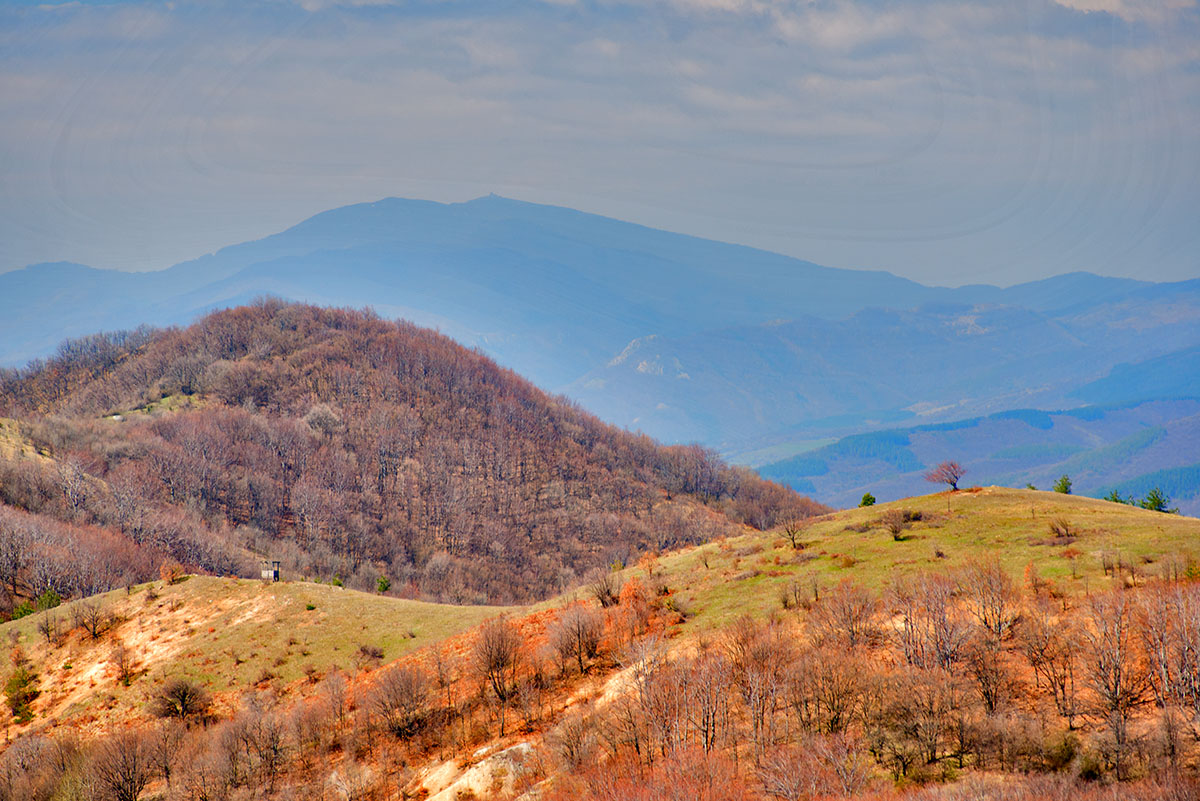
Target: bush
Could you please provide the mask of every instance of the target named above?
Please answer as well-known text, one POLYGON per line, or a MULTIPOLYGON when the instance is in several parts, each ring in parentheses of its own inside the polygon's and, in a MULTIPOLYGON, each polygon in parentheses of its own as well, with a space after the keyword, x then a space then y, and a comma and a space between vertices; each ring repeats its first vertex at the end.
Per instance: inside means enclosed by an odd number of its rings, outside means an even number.
POLYGON ((427 712, 425 705, 428 694, 429 681, 425 674, 416 667, 400 666, 388 670, 381 675, 372 698, 372 706, 382 719, 387 729, 398 738, 407 739, 419 732, 426 722, 427 712))
POLYGON ((201 686, 189 680, 180 678, 169 681, 152 702, 152 712, 159 717, 185 719, 205 716, 211 703, 210 694, 201 686))
POLYGON ((1065 494, 1071 494, 1072 488, 1072 482, 1068 475, 1064 474, 1053 484, 1053 490, 1058 493, 1065 494))
POLYGON ((16 620, 32 614, 36 611, 31 601, 25 600, 15 606, 12 611, 11 616, 11 620, 16 620))
POLYGON ((863 495, 859 505, 861 507, 866 507, 873 506, 876 502, 876 498, 869 491, 863 495))
POLYGON ((33 719, 31 704, 40 695, 40 691, 36 688, 37 675, 23 659, 17 659, 18 663, 5 685, 6 702, 17 724, 24 724, 33 719))
POLYGON ((1139 505, 1144 509, 1161 512, 1170 513, 1178 513, 1178 509, 1169 509, 1170 498, 1166 495, 1156 486, 1140 501, 1139 505))

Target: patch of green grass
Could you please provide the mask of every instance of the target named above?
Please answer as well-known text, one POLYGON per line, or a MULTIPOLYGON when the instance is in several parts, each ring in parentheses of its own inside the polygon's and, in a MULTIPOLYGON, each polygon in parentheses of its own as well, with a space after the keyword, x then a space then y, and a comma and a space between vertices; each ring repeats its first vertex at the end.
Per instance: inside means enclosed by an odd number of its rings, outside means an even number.
POLYGON ((976 492, 940 493, 831 514, 814 520, 803 535, 805 549, 795 552, 781 535, 761 531, 663 556, 659 563, 668 585, 687 599, 696 616, 692 625, 701 630, 719 627, 744 614, 762 615, 781 609, 780 592, 795 581, 810 595, 812 585, 827 589, 846 577, 878 590, 902 573, 920 571, 949 572, 972 561, 997 559, 1021 583, 1027 566, 1032 564, 1042 578, 1057 582, 1064 591, 1081 593, 1107 584, 1102 564, 1105 554, 1119 554, 1123 560, 1149 576, 1166 557, 1200 557, 1200 520, 1158 513, 1084 497, 1025 490, 989 488, 976 492), (905 531, 899 542, 877 522, 889 507, 920 512, 923 519, 905 531), (1048 523, 1061 517, 1079 534, 1073 543, 1053 542, 1048 523))
POLYGON ((215 692, 242 692, 269 674, 271 683, 289 683, 304 676, 307 665, 323 673, 333 666, 352 672, 361 660, 360 647, 381 650, 383 664, 421 647, 438 643, 508 609, 499 607, 455 606, 398 599, 308 582, 265 583, 258 580, 197 576, 169 586, 155 581, 156 596, 119 589, 97 597, 120 621, 96 641, 76 631, 68 645, 49 647, 36 628, 44 614, 58 614, 65 623, 70 621, 70 604, 0 625, 0 638, 7 642, 11 632, 36 662, 84 671, 107 662, 114 642, 121 641, 137 655, 139 675, 127 689, 107 680, 95 685, 88 695, 56 713, 59 717, 89 712, 100 694, 113 694, 126 709, 140 710, 149 696, 169 677, 186 677, 199 681, 215 692))

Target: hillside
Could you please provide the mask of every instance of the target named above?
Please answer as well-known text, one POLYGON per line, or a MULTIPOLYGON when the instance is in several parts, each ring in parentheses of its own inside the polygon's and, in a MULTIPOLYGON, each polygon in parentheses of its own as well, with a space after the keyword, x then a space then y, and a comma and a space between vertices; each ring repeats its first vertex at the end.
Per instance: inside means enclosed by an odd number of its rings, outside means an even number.
POLYGON ((340 580, 370 590, 382 575, 405 597, 492 604, 540 599, 580 582, 591 570, 660 550, 820 511, 824 508, 695 447, 663 448, 647 438, 619 431, 432 331, 367 314, 269 302, 208 315, 189 328, 95 337, 66 343, 57 359, 0 375, 0 413, 13 419, 25 440, 15 458, 0 459, 0 500, 7 504, 5 537, 22 537, 28 556, 8 585, 31 597, 53 587, 63 596, 95 593, 97 581, 144 581, 167 558, 216 574, 253 575, 258 554, 281 560, 288 575, 340 580), (75 558, 81 540, 116 537, 130 547, 102 549, 114 565, 75 558))
POLYGON ((146 716, 152 693, 172 679, 184 678, 195 681, 216 697, 223 711, 235 710, 247 688, 283 690, 313 676, 340 670, 351 673, 394 660, 414 650, 436 644, 506 610, 497 607, 439 605, 363 593, 334 586, 304 582, 266 584, 259 581, 189 575, 174 583, 158 581, 93 596, 0 625, 0 634, 21 643, 26 657, 36 663, 47 689, 36 705, 37 718, 66 724, 110 728, 131 717, 146 716), (103 620, 97 638, 73 623, 75 616, 90 605, 100 608, 103 620), (119 676, 113 652, 124 648, 135 680, 126 685, 119 676), (50 620, 54 631, 48 634, 45 621, 50 620))
POLYGON ((1195 643, 1180 625, 1200 593, 1196 578, 1200 521, 1061 494, 990 488, 905 499, 645 558, 606 579, 614 594, 601 605, 600 583, 534 607, 501 609, 423 604, 305 582, 269 583, 193 576, 141 585, 0 624, 0 634, 16 646, 13 664, 41 690, 29 703, 31 721, 8 724, 9 745, 0 749, 0 798, 47 798, 91 769, 102 792, 111 761, 122 754, 145 754, 143 798, 331 797, 366 799, 654 799, 684 797, 708 801, 763 801, 784 798, 950 801, 964 797, 1029 799, 1194 798, 1196 744, 1190 736, 1163 743, 1162 719, 1193 720, 1188 670, 1175 650, 1195 643), (156 722, 157 700, 180 678, 212 696, 201 712, 156 722), (1095 676, 1113 652, 1128 675, 1129 703, 1110 718, 1095 676), (105 614, 96 637, 71 612, 91 605, 105 614), (1114 619, 1127 628, 1116 653, 1104 634, 1114 619), (893 512, 908 513, 898 536, 886 529, 893 512))
POLYGON ((1123 496, 1143 497, 1157 485, 1185 514, 1200 514, 1200 479, 1195 462, 1200 451, 1200 402, 1187 398, 1084 408, 1057 412, 1016 410, 948 423, 887 430, 843 438, 793 457, 761 466, 760 473, 840 506, 854 506, 866 491, 885 501, 928 490, 923 476, 929 466, 951 458, 968 467, 967 483, 1050 488, 1061 475, 1070 475, 1074 493, 1102 497, 1115 490, 1123 496))
MULTIPOLYGON (((762 447, 857 432, 891 421, 942 421, 1014 408, 1066 408, 1113 391, 1098 383, 1111 378, 1128 393, 1127 370, 1154 371, 1154 359, 1200 346, 1200 283, 1158 284, 1075 273, 1011 287, 927 287, 881 271, 834 269, 762 251, 667 232, 565 209, 488 196, 468 202, 447 204, 393 198, 331 210, 263 240, 239 244, 159 272, 132 274, 68 264, 37 265, 0 275, 0 365, 50 354, 63 337, 141 325, 186 324, 211 309, 244 303, 264 294, 323 305, 369 306, 385 317, 401 317, 436 328, 549 389, 565 392, 607 421, 671 442, 701 442, 734 456, 762 447), (878 347, 881 342, 903 342, 903 353, 878 347)), ((1175 376, 1144 386, 1196 397, 1200 390, 1175 376)))
POLYGON ((997 560, 1009 575, 1024 579, 1028 567, 1066 594, 1084 594, 1106 584, 1113 564, 1119 564, 1145 578, 1200 563, 1200 519, 1144 510, 1113 502, 1043 491, 986 487, 975 490, 912 497, 817 517, 798 527, 798 550, 779 532, 749 534, 712 544, 686 548, 659 560, 660 569, 693 610, 701 628, 726 624, 744 614, 767 615, 793 585, 810 594, 815 587, 829 589, 847 578, 878 592, 901 576, 927 571, 948 575, 974 562, 997 560), (883 521, 890 510, 913 513, 896 540, 883 521), (1068 527, 1067 534, 1051 531, 1051 524, 1068 527))
POLYGON ((650 336, 633 341, 617 356, 573 382, 566 391, 607 420, 644 429, 672 442, 697 437, 739 460, 759 447, 854 433, 884 425, 933 423, 1022 408, 1057 409, 1089 404, 1200 397, 1200 372, 1193 370, 1194 350, 1177 351, 1181 344, 1200 342, 1200 293, 1194 285, 1180 285, 1169 301, 1159 294, 1136 293, 1119 305, 1042 311, 1017 306, 942 302, 914 308, 869 308, 840 319, 781 319, 762 325, 719 328, 683 337, 650 336))

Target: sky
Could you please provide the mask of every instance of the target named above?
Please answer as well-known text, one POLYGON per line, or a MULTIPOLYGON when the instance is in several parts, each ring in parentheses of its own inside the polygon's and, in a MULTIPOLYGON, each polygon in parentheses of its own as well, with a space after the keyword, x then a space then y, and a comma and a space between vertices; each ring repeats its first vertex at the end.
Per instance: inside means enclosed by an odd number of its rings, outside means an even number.
POLYGON ((152 270, 281 230, 328 208, 391 196, 458 202, 489 193, 566 206, 666 229, 765 248, 835 267, 882 269, 929 284, 1011 284, 1076 270, 1165 281, 1200 277, 1200 12, 1194 0, 1006 0, 1002 2, 723 0, 462 1, 310 0, 38 3, 0 0, 0 272, 43 261, 69 260, 109 269, 152 270))

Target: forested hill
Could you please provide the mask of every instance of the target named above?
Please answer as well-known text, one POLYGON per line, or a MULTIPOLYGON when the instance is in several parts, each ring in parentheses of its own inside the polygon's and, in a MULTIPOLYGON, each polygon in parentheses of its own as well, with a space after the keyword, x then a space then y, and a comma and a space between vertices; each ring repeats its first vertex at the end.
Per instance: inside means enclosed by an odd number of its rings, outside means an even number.
POLYGON ((266 301, 209 315, 188 328, 103 335, 66 342, 54 358, 0 374, 0 415, 9 417, 7 448, 0 448, 0 499, 4 504, 0 535, 23 538, 28 559, 9 572, 18 596, 53 587, 63 595, 97 587, 74 576, 81 553, 113 552, 78 543, 119 536, 128 548, 99 569, 109 584, 134 579, 164 557, 215 572, 250 572, 258 554, 281 558, 286 572, 373 588, 381 575, 405 595, 454 601, 502 603, 540 598, 582 578, 587 572, 637 555, 822 511, 824 507, 744 470, 730 467, 700 447, 667 447, 610 426, 435 332, 364 313, 266 301))

